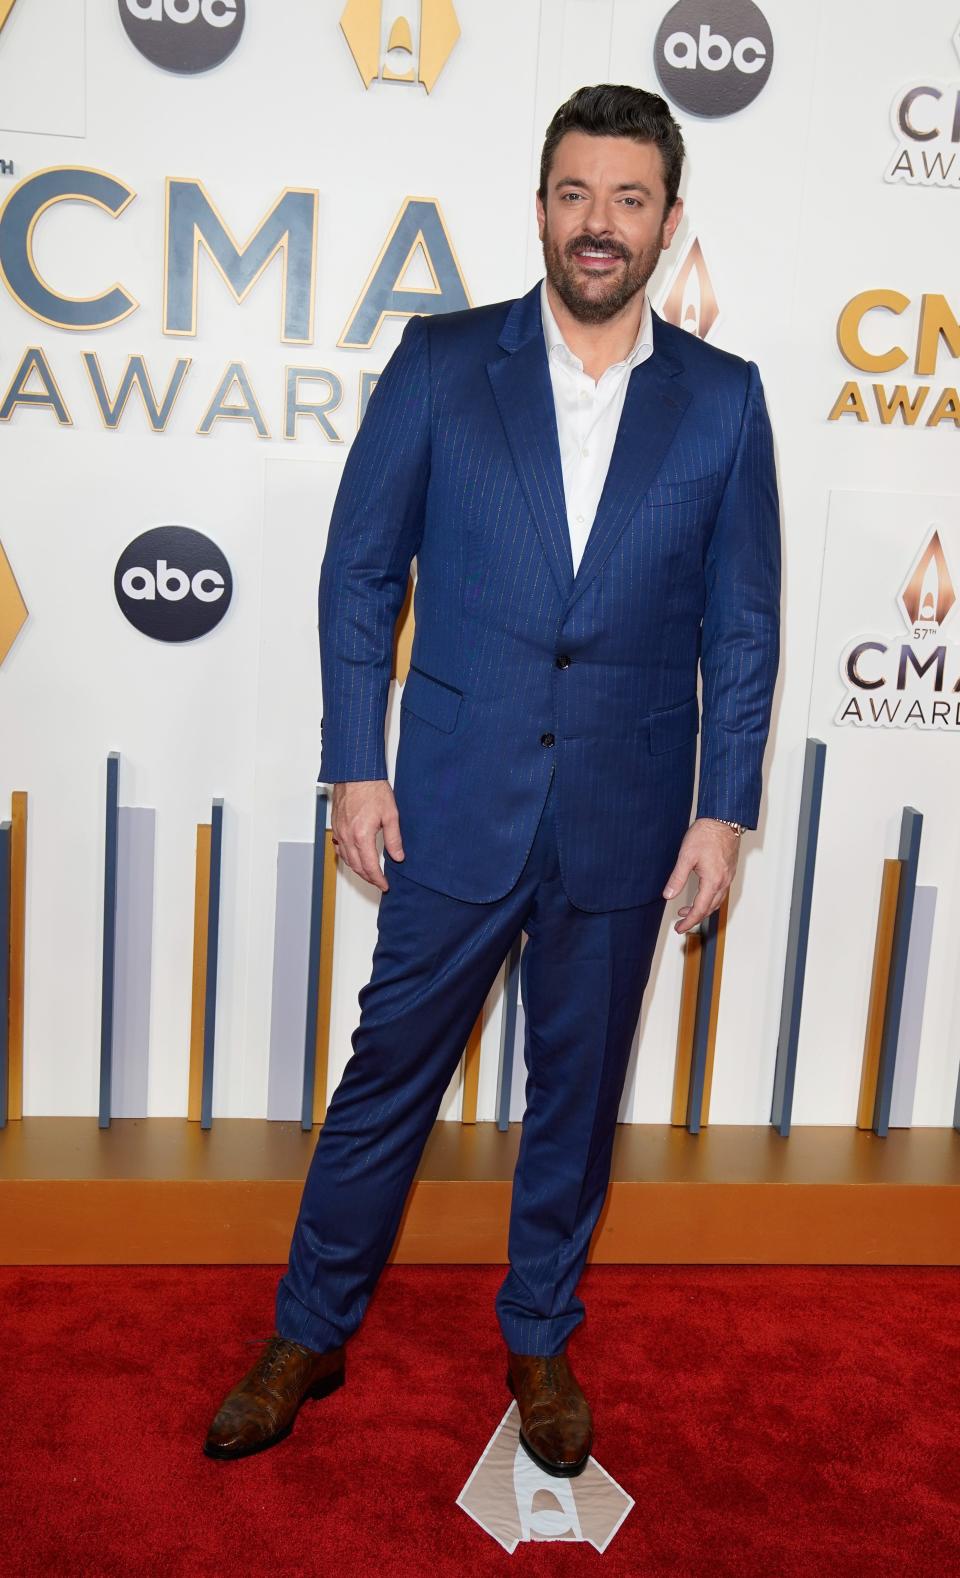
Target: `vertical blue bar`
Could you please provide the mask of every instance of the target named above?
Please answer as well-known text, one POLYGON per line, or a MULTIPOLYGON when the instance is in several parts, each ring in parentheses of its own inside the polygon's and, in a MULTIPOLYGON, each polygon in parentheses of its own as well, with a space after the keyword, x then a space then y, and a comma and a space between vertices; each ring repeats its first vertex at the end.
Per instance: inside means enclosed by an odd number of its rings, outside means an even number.
POLYGON ((0 823, 0 1128, 6 1127, 8 1117, 9 1079, 9 940, 10 897, 11 877, 11 822, 0 823))
POLYGON ((898 855, 903 864, 895 914, 891 964, 886 998, 873 1122, 874 1133, 885 1138, 888 1130, 903 998, 916 886, 923 817, 914 807, 903 807, 898 855))
POLYGON ((322 934, 323 898, 328 796, 325 791, 317 785, 316 794, 308 960, 307 995, 301 1116, 301 1130, 308 1131, 312 1130, 315 1087, 315 1068, 319 994, 319 968, 322 934))
POLYGON ((782 1136, 787 1137, 790 1131, 810 920, 827 745, 821 739, 807 738, 806 746, 785 966, 780 1025, 774 1076, 771 1122, 782 1136))
POLYGON ((505 1132, 509 1126, 515 1050, 518 995, 522 937, 521 931, 512 943, 507 957, 504 987, 504 1000, 501 1023, 501 1037, 496 1096, 496 1119, 498 1131, 505 1132))
POLYGON ((200 1127, 209 1130, 212 1125, 212 1108, 218 968, 220 896, 222 849, 223 799, 214 799, 212 803, 210 868, 204 1019, 203 1067, 200 1127))
POLYGON ((700 1116, 704 1089, 711 1003, 716 966, 719 913, 719 906, 700 923, 702 941, 690 1078, 688 1091, 687 1126, 690 1133, 699 1133, 701 1127, 700 1116))
POLYGON ((110 752, 107 759, 107 783, 106 792, 102 978, 99 1109, 98 1127, 103 1128, 110 1126, 111 1109, 116 937, 118 826, 119 820, 118 797, 119 752, 110 752))

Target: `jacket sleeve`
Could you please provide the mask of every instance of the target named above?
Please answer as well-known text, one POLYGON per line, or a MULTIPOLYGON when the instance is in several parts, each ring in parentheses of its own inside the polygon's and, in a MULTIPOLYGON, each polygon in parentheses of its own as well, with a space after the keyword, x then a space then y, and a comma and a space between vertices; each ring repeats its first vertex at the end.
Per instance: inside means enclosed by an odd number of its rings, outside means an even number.
POLYGON ((751 362, 737 446, 705 553, 706 598, 701 637, 702 714, 697 816, 725 818, 756 828, 759 818, 763 755, 768 733, 779 658, 781 547, 779 506, 771 431, 758 368, 751 362))
POLYGON ((318 599, 322 697, 320 781, 329 783, 387 778, 384 730, 396 621, 405 596, 410 566, 421 542, 430 459, 430 393, 428 336, 424 318, 415 315, 408 320, 398 345, 376 383, 346 461, 334 505, 320 575, 318 599))

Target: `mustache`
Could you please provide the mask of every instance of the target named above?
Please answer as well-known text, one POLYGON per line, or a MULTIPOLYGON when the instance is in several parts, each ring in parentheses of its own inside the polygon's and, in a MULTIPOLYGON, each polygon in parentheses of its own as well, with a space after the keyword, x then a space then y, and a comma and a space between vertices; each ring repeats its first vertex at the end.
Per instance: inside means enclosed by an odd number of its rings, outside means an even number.
POLYGON ((565 253, 568 258, 572 257, 575 252, 584 248, 613 257, 618 257, 629 261, 631 254, 622 244, 605 240, 600 240, 584 234, 566 244, 565 253))

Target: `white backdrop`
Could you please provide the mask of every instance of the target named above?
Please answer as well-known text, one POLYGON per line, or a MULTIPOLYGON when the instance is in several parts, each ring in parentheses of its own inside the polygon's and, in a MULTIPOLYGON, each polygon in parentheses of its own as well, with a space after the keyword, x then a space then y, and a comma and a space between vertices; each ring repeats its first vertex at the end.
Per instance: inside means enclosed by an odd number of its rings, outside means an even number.
MULTIPOLYGON (((315 588, 340 467, 356 426, 360 372, 382 369, 403 325, 389 317, 368 351, 336 345, 406 196, 437 200, 474 305, 518 295, 542 274, 533 201, 544 129, 557 105, 581 83, 622 80, 657 89, 652 48, 666 5, 613 0, 456 0, 462 35, 430 95, 419 84, 363 83, 339 27, 340 0, 250 1, 242 43, 220 69, 189 78, 156 69, 131 46, 110 0, 19 0, 0 38, 0 155, 15 171, 0 177, 0 201, 34 171, 73 164, 109 173, 137 193, 119 219, 78 201, 55 204, 36 225, 35 266, 57 291, 80 299, 120 281, 141 305, 109 329, 76 332, 40 321, 0 287, 0 399, 29 346, 42 347, 73 420, 61 427, 48 409, 19 405, 0 426, 4 502, 0 537, 31 615, 0 669, 0 819, 15 788, 30 791, 24 1113, 92 1114, 97 1108, 105 754, 121 751, 121 803, 158 808, 148 1112, 172 1116, 186 1111, 195 833, 215 794, 226 800, 214 1113, 256 1117, 266 1110, 277 841, 311 839, 320 711, 315 588), (201 260, 196 338, 162 334, 165 178, 200 180, 236 238, 247 238, 287 186, 320 193, 314 344, 280 343, 281 260, 275 259, 240 304, 207 258, 201 260), (229 557, 236 589, 228 615, 210 636, 181 646, 150 641, 125 621, 113 596, 113 566, 131 538, 171 521, 209 534, 229 557), (134 395, 116 432, 103 428, 81 353, 94 352, 113 391, 130 355, 142 354, 160 391, 179 356, 193 361, 166 432, 154 433, 134 395), (284 365, 330 368, 344 381, 336 445, 304 419, 294 440, 281 438, 284 365), (197 427, 229 361, 243 362, 273 437, 226 419, 200 437, 197 427)), ((776 45, 771 81, 748 109, 714 121, 678 112, 689 150, 681 243, 698 235, 721 309, 709 339, 759 363, 777 441, 784 524, 783 650, 759 830, 746 835, 730 907, 710 1118, 719 1124, 768 1122, 804 747, 808 729, 828 742, 823 821, 794 1110, 795 1123, 854 1122, 882 859, 895 853, 901 805, 909 801, 926 814, 919 881, 939 887, 913 1122, 951 1123, 960 1027, 956 740, 895 729, 852 735, 831 722, 841 696, 839 649, 861 625, 898 629, 893 596, 918 545, 918 494, 958 520, 957 424, 880 425, 867 374, 848 366, 835 339, 840 308, 862 290, 899 289, 912 303, 900 318, 871 314, 863 341, 913 349, 921 295, 942 293, 960 313, 956 276, 957 188, 883 182, 894 151, 889 107, 907 80, 960 83, 954 3, 809 5, 763 0, 776 45), (863 578, 846 626, 817 629, 830 490, 906 496, 901 544, 895 510, 874 549, 851 541, 837 571, 863 578), (826 419, 844 382, 859 379, 873 420, 826 419)), ((669 1121, 683 946, 667 920, 658 947, 623 1116, 649 1124, 669 1121)), ((344 1065, 375 938, 376 894, 346 870, 340 871, 331 1053, 332 1082, 344 1065)), ((499 984, 486 1004, 479 1117, 492 1118, 502 999, 499 984)), ((941 340, 935 388, 957 382, 956 360, 941 340)), ((657 305, 678 255, 667 252, 651 288, 657 305)), ((394 685, 387 724, 391 772, 399 713, 394 685)), ((879 381, 917 386, 909 365, 879 381)))

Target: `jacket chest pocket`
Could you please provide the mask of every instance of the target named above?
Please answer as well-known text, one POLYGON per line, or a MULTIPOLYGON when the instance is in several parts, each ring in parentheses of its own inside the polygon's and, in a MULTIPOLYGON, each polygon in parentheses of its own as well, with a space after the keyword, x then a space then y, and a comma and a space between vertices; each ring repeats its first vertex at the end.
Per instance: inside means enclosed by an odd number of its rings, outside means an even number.
POLYGON ((642 504, 659 510, 682 504, 695 504, 705 507, 712 506, 716 501, 724 475, 719 470, 694 476, 671 479, 655 480, 643 498, 642 504))

